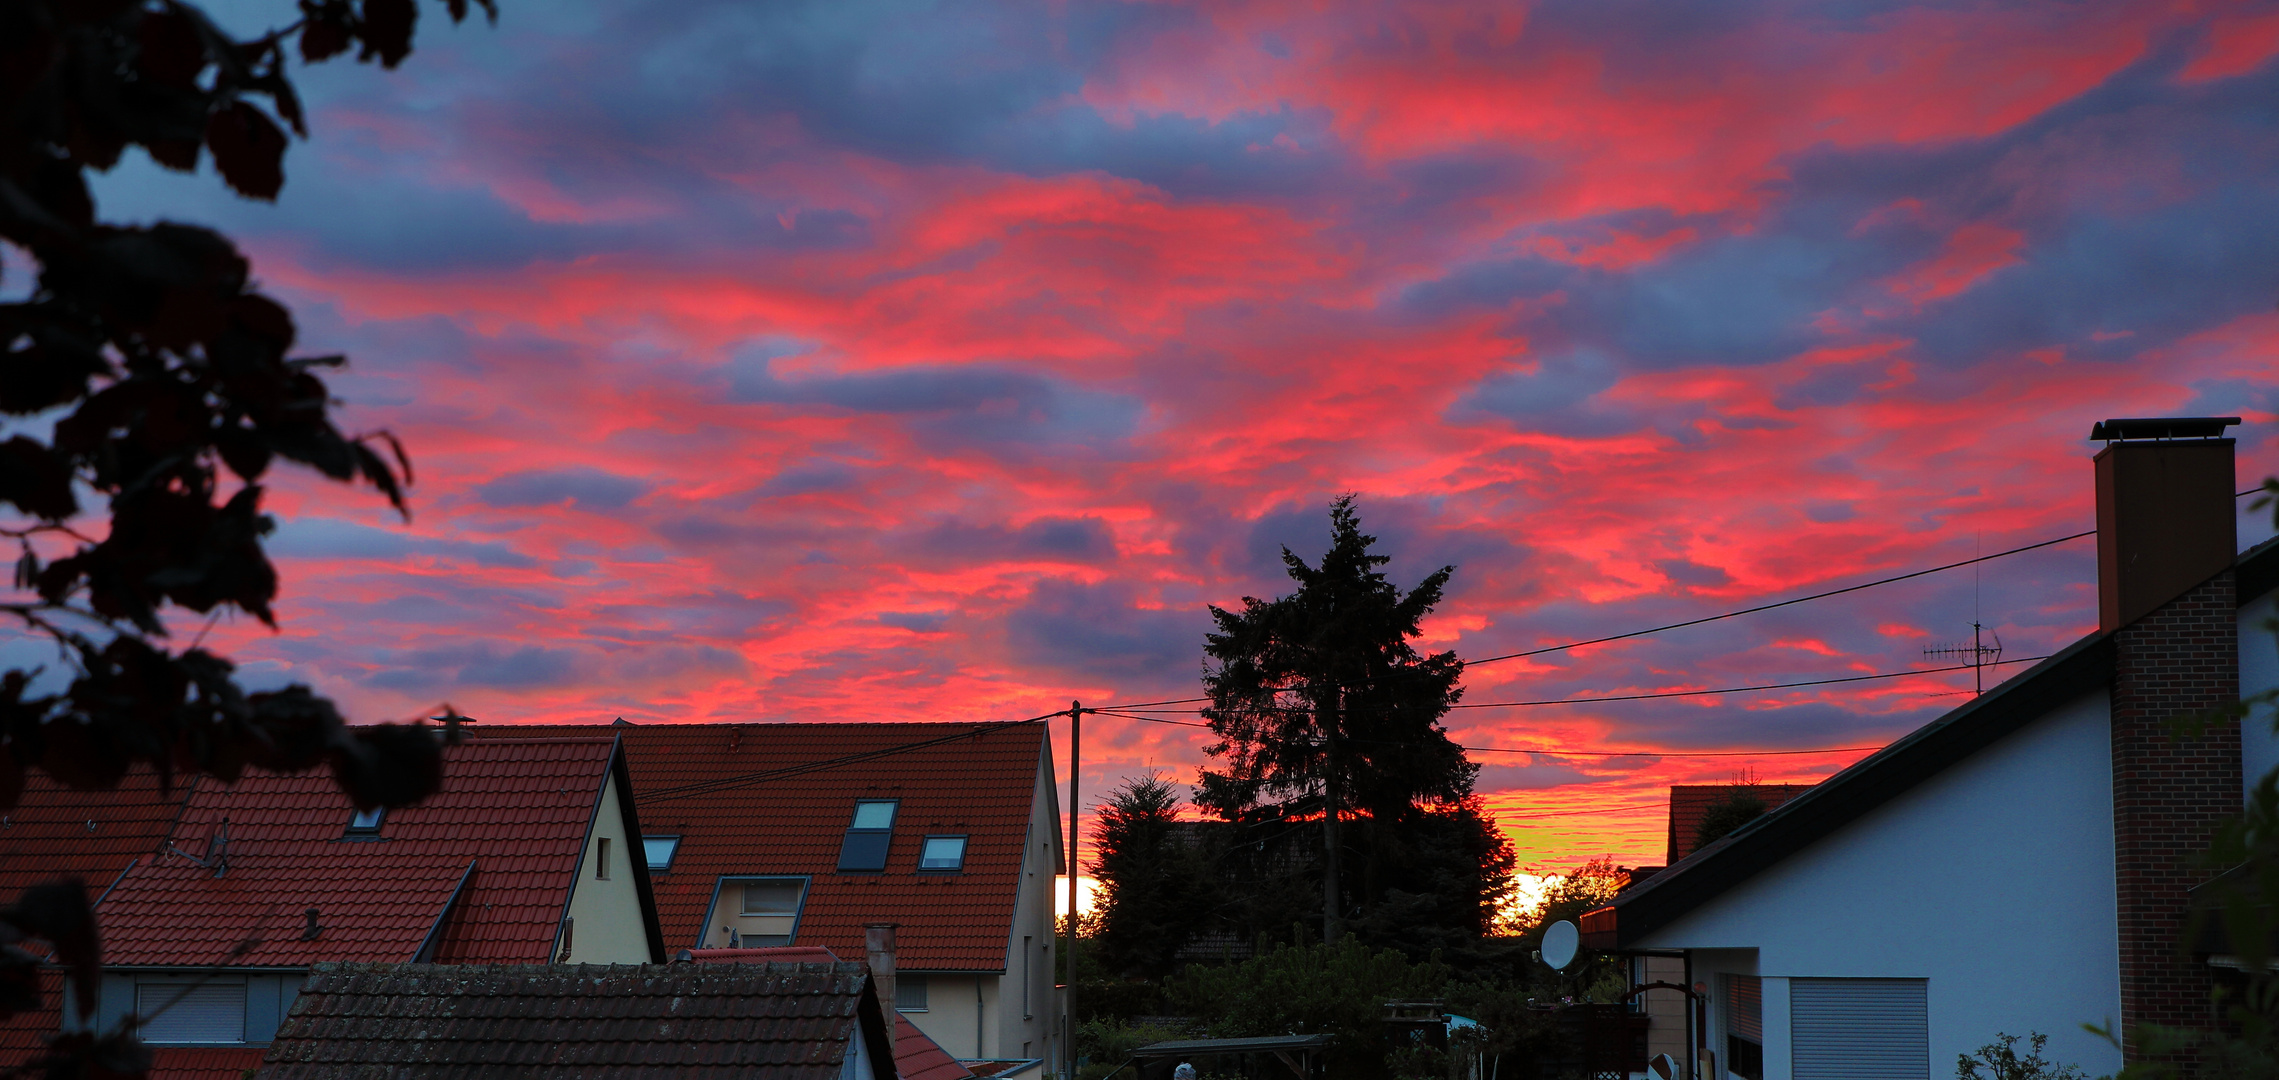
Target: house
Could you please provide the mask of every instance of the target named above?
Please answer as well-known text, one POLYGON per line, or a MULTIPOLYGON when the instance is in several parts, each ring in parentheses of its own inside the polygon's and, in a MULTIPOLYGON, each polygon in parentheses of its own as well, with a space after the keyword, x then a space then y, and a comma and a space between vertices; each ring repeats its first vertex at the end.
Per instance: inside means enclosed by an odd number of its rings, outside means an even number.
POLYGON ((895 924, 899 938, 896 1007, 927 1035, 962 1060, 1041 1062, 1054 1054, 1054 877, 1063 860, 1049 738, 1042 723, 844 723, 622 724, 493 727, 483 734, 499 737, 610 732, 622 740, 631 768, 659 919, 668 948, 819 946, 845 957, 864 954, 866 925, 895 924))
POLYGON ((1705 1077, 1798 1080, 1928 1077, 2001 1034, 2046 1033, 2050 1058, 2104 1074, 2137 1057, 2083 1031, 2081 1024, 2204 1024, 2225 958, 2180 953, 2189 889, 2213 873, 2194 862, 2220 820, 2238 811, 2246 781, 2279 761, 2279 748, 2263 725, 2214 724, 2196 738, 2171 740, 2168 722, 2279 683, 2279 655, 2264 627, 2279 580, 2279 546, 2235 556, 2233 442, 2220 436, 2231 420, 2105 421, 2091 436, 2107 443, 2095 458, 2100 628, 1987 693, 1922 727, 1584 916, 1585 945, 1674 963, 1704 1006, 1687 1041, 1705 1077))
MULTIPOLYGON (((324 771, 285 775, 251 769, 233 785, 184 777, 173 790, 170 826, 135 854, 103 887, 95 905, 104 936, 106 967, 97 1015, 19 1015, 0 1038, 13 1066, 35 1054, 44 1033, 91 1022, 104 1031, 137 1014, 141 1038, 158 1049, 153 1077, 168 1080, 218 1068, 232 1076, 258 1059, 312 964, 337 961, 646 962, 664 959, 644 862, 635 855, 640 834, 623 753, 612 738, 479 740, 446 749, 443 790, 417 807, 359 813, 324 771)), ((79 793, 26 793, 42 819, 78 804, 79 793)), ((135 788, 121 816, 144 822, 151 813, 135 788)), ((35 881, 54 875, 12 867, 35 881)), ((65 870, 76 856, 58 856, 53 867, 65 870)))
POLYGON ((312 974, 268 1052, 259 1080, 417 1080, 428 1077, 509 1076, 524 1080, 706 1080, 897 1080, 894 1055, 880 1004, 864 965, 855 963, 675 964, 667 965, 545 965, 325 964, 312 974))

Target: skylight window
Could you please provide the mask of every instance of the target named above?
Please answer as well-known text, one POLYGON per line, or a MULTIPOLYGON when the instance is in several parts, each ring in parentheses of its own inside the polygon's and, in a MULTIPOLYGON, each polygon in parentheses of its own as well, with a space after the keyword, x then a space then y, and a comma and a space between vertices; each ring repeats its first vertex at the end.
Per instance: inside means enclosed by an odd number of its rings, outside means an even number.
POLYGON ((921 852, 919 870, 923 872, 956 872, 962 870, 967 837, 962 835, 949 836, 926 836, 921 852))
POLYGON ((661 872, 669 869, 681 837, 676 835, 662 835, 660 836, 643 836, 642 842, 647 868, 653 872, 661 872))
POLYGON ((851 823, 845 835, 837 870, 843 873, 876 873, 884 871, 892 839, 891 829, 898 805, 896 801, 864 800, 856 802, 851 823))
POLYGON ((376 807, 369 810, 355 810, 345 832, 351 836, 373 836, 378 833, 385 815, 385 807, 376 807))

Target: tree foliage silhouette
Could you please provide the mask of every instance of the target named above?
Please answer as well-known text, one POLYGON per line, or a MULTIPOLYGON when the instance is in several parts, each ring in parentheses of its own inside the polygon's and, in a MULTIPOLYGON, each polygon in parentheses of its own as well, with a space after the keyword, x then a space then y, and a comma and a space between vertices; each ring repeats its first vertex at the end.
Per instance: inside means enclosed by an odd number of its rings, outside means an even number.
POLYGON ((1161 978, 1174 969, 1180 947, 1209 917, 1215 898, 1199 839, 1177 822, 1178 790, 1161 777, 1153 774, 1133 778, 1111 791, 1096 812, 1092 848, 1098 887, 1094 906, 1099 925, 1093 939, 1103 965, 1111 973, 1161 978))
MULTIPOLYGON (((173 0, 0 0, 0 235, 36 267, 24 299, 0 305, 0 411, 14 419, 0 449, 0 531, 18 542, 13 595, 0 609, 55 648, 63 673, 15 667, 0 675, 0 810, 15 805, 29 770, 78 788, 110 788, 139 763, 162 777, 199 773, 232 782, 247 766, 289 772, 327 765, 358 807, 407 805, 439 786, 442 737, 424 725, 348 726, 332 703, 303 686, 248 693, 225 658, 198 646, 172 647, 167 606, 206 616, 237 609, 273 627, 277 577, 260 544, 274 523, 261 509, 263 476, 280 460, 375 487, 400 514, 411 470, 401 447, 387 433, 347 436, 334 425, 322 371, 344 363, 342 356, 294 356, 295 326, 287 308, 253 288, 249 261, 219 232, 183 223, 121 226, 100 221, 86 174, 110 170, 135 146, 164 168, 192 173, 205 160, 242 197, 274 201, 284 182, 285 128, 306 137, 306 116, 286 72, 293 51, 307 64, 350 53, 392 69, 412 51, 416 0, 298 0, 298 20, 255 39, 233 39, 196 7, 173 0), (104 527, 80 527, 88 494, 104 500, 104 527)), ((45 942, 72 972, 82 1014, 92 1015, 100 944, 82 885, 72 881, 33 889, 0 912, 0 1018, 40 1003, 29 938, 45 942)), ((136 1072, 147 1062, 129 1033, 63 1035, 40 1067, 53 1073, 136 1072)), ((469 0, 444 0, 454 23, 468 15, 469 0)))
POLYGON ((1226 762, 1223 771, 1202 770, 1197 803, 1228 821, 1322 814, 1324 843, 1323 930, 1330 941, 1340 933, 1348 900, 1342 873, 1342 821, 1350 810, 1366 815, 1381 838, 1389 838, 1426 808, 1461 803, 1469 796, 1477 769, 1447 736, 1438 721, 1460 697, 1462 663, 1450 652, 1421 656, 1411 644, 1455 568, 1442 566, 1405 594, 1379 571, 1390 558, 1370 552, 1377 538, 1362 533, 1350 494, 1331 505, 1332 545, 1316 567, 1283 548, 1282 558, 1297 591, 1270 601, 1247 597, 1240 613, 1212 607, 1218 631, 1207 636, 1205 686, 1211 704, 1201 712, 1218 738, 1205 752, 1226 762))

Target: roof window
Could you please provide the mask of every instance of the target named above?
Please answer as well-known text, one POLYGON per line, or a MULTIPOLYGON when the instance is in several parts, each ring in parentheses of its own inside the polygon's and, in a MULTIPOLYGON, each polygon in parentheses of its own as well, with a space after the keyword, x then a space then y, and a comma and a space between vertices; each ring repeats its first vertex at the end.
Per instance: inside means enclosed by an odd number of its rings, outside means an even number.
POLYGON ((681 838, 677 835, 644 835, 641 840, 648 869, 653 872, 662 872, 669 869, 681 838))
POLYGON ((376 837, 379 831, 385 815, 385 807, 376 807, 369 810, 355 810, 344 834, 351 837, 376 837))
POLYGON ((856 803, 851 824, 845 835, 837 868, 841 873, 876 873, 884 871, 892 837, 891 831, 898 804, 891 800, 863 800, 856 803))
POLYGON ((967 837, 963 835, 939 835, 926 837, 922 846, 919 867, 920 872, 937 872, 948 873, 961 871, 966 845, 967 837))
POLYGON ((722 878, 714 906, 722 914, 716 934, 708 930, 705 947, 751 948, 788 946, 795 940, 808 880, 802 877, 763 877, 722 878))

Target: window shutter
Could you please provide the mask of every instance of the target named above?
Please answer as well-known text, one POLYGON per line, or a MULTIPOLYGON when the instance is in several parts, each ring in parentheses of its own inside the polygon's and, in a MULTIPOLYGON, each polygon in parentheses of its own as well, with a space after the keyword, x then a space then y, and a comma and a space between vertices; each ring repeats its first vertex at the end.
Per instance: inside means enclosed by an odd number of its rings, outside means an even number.
POLYGON ((212 982, 187 988, 185 983, 144 983, 137 986, 136 1014, 147 1018, 140 1028, 140 1038, 149 1043, 241 1043, 245 1040, 246 986, 236 982, 212 982))
POLYGON ((1759 1043, 1763 1042, 1761 980, 1758 976, 1726 975, 1724 979, 1726 994, 1726 1027, 1728 1032, 1759 1043))
POLYGON ((1927 981, 1918 979, 1796 979, 1790 980, 1792 1060, 1794 1080, 1929 1080, 1927 981))

